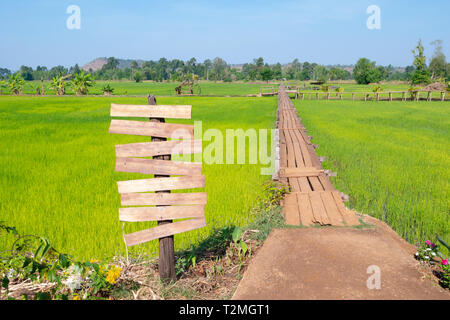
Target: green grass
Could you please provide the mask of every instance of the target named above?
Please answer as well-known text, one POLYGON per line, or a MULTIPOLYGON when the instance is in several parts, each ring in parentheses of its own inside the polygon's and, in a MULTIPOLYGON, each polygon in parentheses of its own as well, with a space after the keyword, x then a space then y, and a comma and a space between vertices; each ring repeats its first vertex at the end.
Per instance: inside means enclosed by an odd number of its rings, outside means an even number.
MULTIPOLYGON (((96 81, 93 87, 89 88, 89 94, 98 95, 103 95, 102 87, 108 84, 114 89, 113 95, 145 95, 152 94, 160 96, 176 96, 175 89, 181 82, 156 82, 148 81, 137 83, 133 81, 96 81)), ((240 82, 225 83, 221 82, 204 81, 200 82, 201 91, 201 95, 225 96, 229 95, 233 96, 245 96, 249 94, 259 94, 261 86, 266 85, 240 82)), ((23 94, 36 94, 36 87, 41 87, 41 81, 31 81, 25 83, 23 90, 23 94)), ((50 88, 50 81, 44 81, 45 93, 48 95, 55 95, 56 91, 50 88)), ((66 95, 74 95, 73 88, 69 86, 66 89, 66 95)), ((8 89, 4 89, 2 94, 9 94, 8 89)), ((183 91, 187 91, 187 87, 183 87, 183 91)), ((196 88, 193 93, 197 93, 196 88)))
MULTIPOLYGON (((48 237, 57 250, 71 254, 80 259, 107 258, 116 253, 124 254, 125 250, 122 238, 122 224, 118 220, 118 209, 121 203, 115 182, 150 177, 145 175, 114 172, 115 155, 114 144, 149 141, 146 137, 107 134, 110 122, 109 107, 111 102, 137 104, 146 104, 146 98, 44 97, 0 97, 0 182, 0 219, 18 228, 21 232, 48 237)), ((185 249, 207 237, 215 229, 227 226, 245 226, 254 219, 249 213, 262 189, 262 183, 270 177, 260 175, 260 165, 204 165, 203 172, 206 176, 206 191, 209 195, 206 210, 207 227, 175 236, 176 250, 185 249)), ((182 98, 158 98, 158 104, 192 104, 193 115, 191 123, 195 120, 203 120, 203 130, 210 128, 220 129, 224 133, 227 128, 270 128, 274 126, 277 99, 233 98, 203 98, 186 97, 182 98)), ((154 241, 147 244, 130 248, 132 252, 157 253, 158 242, 154 241)), ((125 227, 126 233, 147 228, 155 224, 149 223, 127 223, 125 227)), ((0 236, 0 251, 7 245, 0 236)))
POLYGON ((331 178, 338 190, 350 195, 349 206, 360 212, 367 213, 386 222, 408 241, 414 244, 421 243, 427 239, 435 240, 435 233, 441 235, 445 240, 450 241, 450 225, 449 221, 450 205, 450 102, 396 102, 304 101, 293 101, 309 134, 314 137, 313 142, 319 145, 318 154, 328 157, 323 167, 337 172, 337 178, 331 178))
MULTIPOLYGON (((95 82, 94 86, 89 89, 89 94, 96 95, 103 95, 102 87, 108 84, 114 89, 114 95, 143 95, 152 94, 161 96, 175 96, 175 88, 181 82, 160 82, 146 81, 138 83, 131 81, 106 81, 100 80, 95 82)), ((260 94, 260 87, 274 87, 276 92, 280 81, 275 81, 268 84, 261 83, 241 82, 233 82, 229 83, 208 81, 200 81, 201 95, 224 96, 245 96, 249 94, 260 94)), ((366 92, 370 93, 376 85, 372 84, 368 85, 361 85, 354 83, 342 83, 331 81, 326 85, 340 87, 344 88, 344 94, 354 92, 366 92)), ((389 82, 380 85, 383 89, 382 96, 387 97, 387 92, 392 91, 406 91, 410 87, 408 83, 389 82)), ((23 89, 23 94, 36 94, 36 87, 41 87, 41 81, 31 81, 26 83, 23 89)), ((289 85, 298 85, 301 92, 318 92, 310 89, 311 85, 307 82, 293 81, 289 81, 289 85), (304 84, 308 89, 302 89, 304 84)), ((55 95, 56 91, 50 88, 50 82, 45 80, 45 90, 47 95, 55 95)), ((75 95, 70 85, 66 90, 66 95, 75 95)), ((402 94, 394 94, 393 98, 400 98, 402 94)), ((9 94, 8 90, 4 89, 3 94, 9 94)), ((331 93, 335 92, 330 89, 331 93)), ((183 90, 187 90, 186 86, 183 90)), ((438 97, 437 93, 434 97, 438 97)))

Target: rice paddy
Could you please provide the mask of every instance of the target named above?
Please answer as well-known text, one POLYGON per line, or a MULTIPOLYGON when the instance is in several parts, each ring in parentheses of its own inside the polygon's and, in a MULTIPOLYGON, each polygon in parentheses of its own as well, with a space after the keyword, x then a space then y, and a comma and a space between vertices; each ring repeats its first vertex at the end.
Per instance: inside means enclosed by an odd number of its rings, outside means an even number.
MULTIPOLYGON (((115 254, 125 254, 125 248, 122 237, 122 224, 118 219, 118 210, 120 203, 116 182, 150 177, 138 174, 114 172, 115 158, 114 146, 118 144, 149 141, 144 137, 108 134, 110 103, 146 104, 146 98, 88 98, 66 97, 0 97, 0 219, 26 233, 47 237, 57 249, 81 259, 108 258, 115 254)), ((260 165, 214 164, 208 165, 203 163, 203 172, 206 177, 206 191, 208 195, 206 210, 207 227, 175 236, 176 250, 186 248, 209 235, 216 228, 233 225, 244 226, 253 220, 250 212, 262 190, 262 183, 271 177, 260 175, 260 165)), ((274 128, 276 99, 226 98, 191 98, 158 98, 158 104, 191 104, 193 108, 193 119, 185 122, 202 121, 204 131, 210 128, 220 129, 225 135, 225 129, 274 128)), ((130 248, 132 252, 157 253, 158 241, 130 248)), ((148 228, 152 223, 126 223, 125 228, 126 233, 148 228)), ((0 250, 4 249, 6 243, 0 243, 0 250)))
POLYGON ((320 145, 316 152, 327 157, 327 161, 323 164, 325 168, 337 172, 337 178, 331 178, 336 188, 350 196, 348 206, 360 212, 369 214, 386 222, 404 238, 415 245, 427 239, 435 240, 435 233, 450 241, 450 187, 450 104, 446 102, 398 102, 306 101, 293 101, 309 134, 313 136, 313 143, 320 145))
MULTIPOLYGON (((107 258, 115 254, 125 254, 125 248, 122 237, 122 223, 118 221, 119 196, 115 182, 149 177, 139 174, 114 172, 115 159, 114 146, 118 144, 149 141, 144 137, 108 134, 110 103, 147 104, 146 98, 118 97, 21 97, 1 96, 0 102, 0 219, 28 234, 34 234, 47 237, 55 247, 80 259, 107 258)), ((401 102, 294 100, 304 124, 319 146, 317 153, 327 157, 324 167, 338 173, 337 178, 331 178, 336 188, 350 196, 349 207, 385 221, 409 242, 416 244, 438 234, 446 240, 450 240, 449 208, 450 155, 449 150, 450 104, 446 102, 401 102)), ((208 195, 206 210, 207 227, 175 236, 176 250, 187 248, 208 236, 217 228, 234 225, 243 226, 253 221, 251 210, 263 192, 262 183, 271 178, 260 174, 261 164, 208 164, 203 162, 203 172, 206 177, 206 191, 208 195)), ((174 83, 149 83, 117 82, 116 94, 146 94, 150 92, 158 96, 158 104, 188 104, 193 106, 192 120, 171 122, 191 123, 202 120, 203 132, 213 127, 225 135, 226 129, 265 129, 274 128, 277 97, 254 98, 232 97, 163 97, 173 95, 174 83)), ((202 83, 202 94, 221 95, 236 95, 257 94, 262 85, 237 83, 202 83)), ((158 253, 157 240, 131 248, 132 252, 158 253)), ((152 227, 153 223, 128 223, 123 227, 127 233, 152 227)), ((353 84, 345 84, 346 91, 356 89, 353 84)), ((101 82, 91 92, 99 95, 101 82)), ((8 244, 0 242, 0 251, 8 244)))

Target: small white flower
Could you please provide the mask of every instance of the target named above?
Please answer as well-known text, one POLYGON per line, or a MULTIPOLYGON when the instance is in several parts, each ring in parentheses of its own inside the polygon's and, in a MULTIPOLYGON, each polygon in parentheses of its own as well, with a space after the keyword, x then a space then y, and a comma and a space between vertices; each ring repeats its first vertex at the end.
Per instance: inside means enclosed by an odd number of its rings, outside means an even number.
POLYGON ((69 267, 65 273, 66 274, 70 274, 70 276, 64 281, 63 282, 69 289, 73 290, 77 290, 81 288, 82 278, 80 273, 75 271, 74 267, 72 266, 70 267, 69 267))
POLYGON ((81 288, 81 277, 80 277, 76 275, 73 275, 69 277, 64 281, 63 282, 68 288, 72 290, 76 290, 81 288))
POLYGON ((14 269, 10 269, 8 272, 7 277, 8 279, 12 279, 14 277, 15 271, 14 269))
POLYGON ((425 259, 430 259, 430 257, 428 256, 424 256, 425 259))

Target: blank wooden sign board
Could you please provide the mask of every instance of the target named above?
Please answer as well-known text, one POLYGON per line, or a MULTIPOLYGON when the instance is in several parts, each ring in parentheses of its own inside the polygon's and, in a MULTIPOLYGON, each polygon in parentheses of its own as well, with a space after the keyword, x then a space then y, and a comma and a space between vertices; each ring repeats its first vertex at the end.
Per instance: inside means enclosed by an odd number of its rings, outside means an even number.
MULTIPOLYGON (((149 118, 151 122, 112 119, 109 133, 148 136, 157 141, 116 145, 116 165, 115 170, 119 172, 133 172, 152 175, 156 178, 118 182, 118 190, 121 196, 121 205, 127 208, 119 208, 119 220, 125 222, 135 222, 158 221, 158 226, 153 228, 123 235, 127 246, 133 246, 157 239, 166 239, 171 237, 171 251, 173 251, 173 235, 207 226, 204 211, 207 200, 206 193, 170 193, 170 190, 201 188, 205 187, 205 177, 201 174, 202 163, 178 162, 168 160, 172 154, 180 154, 199 153, 203 150, 201 140, 194 140, 193 125, 165 123, 165 118, 180 119, 191 119, 191 106, 185 105, 131 105, 111 104, 111 117, 149 118), (181 132, 185 140, 166 140, 181 132), (189 219, 176 222, 171 221, 176 219, 189 219), (153 159, 143 158, 144 157, 153 157, 153 159)), ((162 278, 174 278, 174 266, 168 266, 173 271, 162 272, 161 264, 166 265, 168 261, 174 262, 173 252, 168 252, 172 257, 165 257, 167 250, 162 253, 160 240, 160 272, 162 278)))

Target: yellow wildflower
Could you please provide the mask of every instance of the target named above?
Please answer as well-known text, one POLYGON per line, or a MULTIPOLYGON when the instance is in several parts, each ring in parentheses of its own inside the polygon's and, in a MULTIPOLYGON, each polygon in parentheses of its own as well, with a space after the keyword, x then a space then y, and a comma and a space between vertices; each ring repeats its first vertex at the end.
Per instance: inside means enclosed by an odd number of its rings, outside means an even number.
POLYGON ((120 274, 122 270, 120 267, 114 266, 107 272, 106 279, 106 281, 110 283, 111 284, 115 284, 120 275, 120 274))
POLYGON ((82 299, 79 295, 75 295, 73 298, 73 300, 82 300, 82 299))

